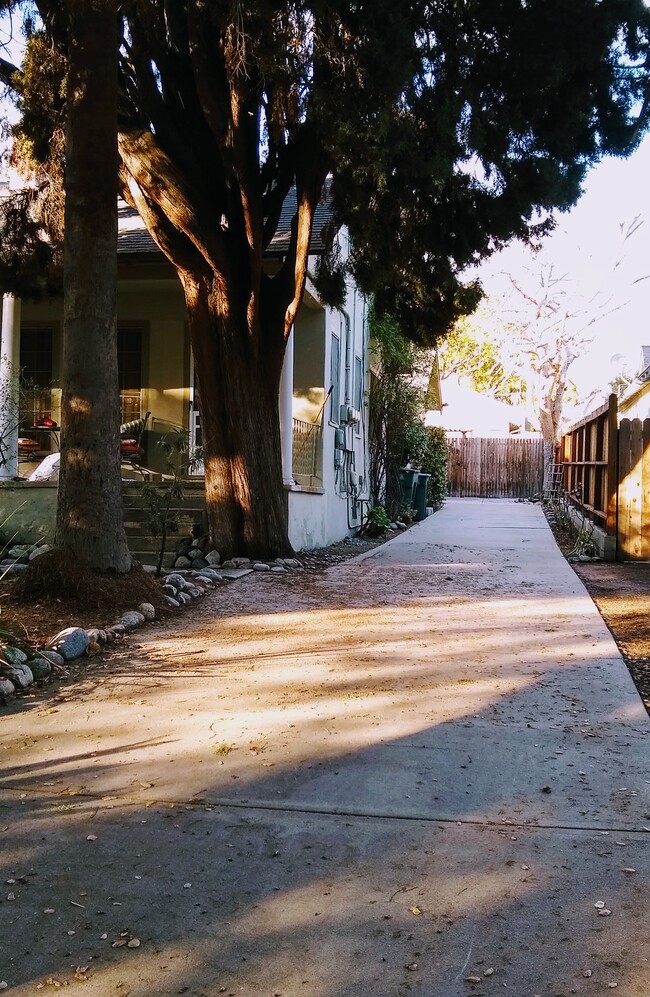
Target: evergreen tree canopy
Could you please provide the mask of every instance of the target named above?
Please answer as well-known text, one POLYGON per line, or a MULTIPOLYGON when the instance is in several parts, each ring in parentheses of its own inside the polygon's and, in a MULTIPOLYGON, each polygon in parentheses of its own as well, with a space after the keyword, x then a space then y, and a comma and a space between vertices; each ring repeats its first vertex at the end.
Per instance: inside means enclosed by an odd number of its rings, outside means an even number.
MULTIPOLYGON (((112 10, 120 31, 116 55, 119 83, 118 137, 121 189, 176 270, 185 295, 189 335, 196 364, 205 455, 205 493, 212 540, 222 553, 275 556, 290 552, 282 478, 278 398, 284 351, 305 287, 314 212, 325 195, 332 206, 327 249, 316 274, 320 291, 331 304, 341 297, 346 269, 413 341, 430 344, 479 301, 480 287, 463 284, 462 271, 513 237, 528 239, 548 229, 553 208, 565 209, 577 199, 587 167, 605 153, 626 154, 639 142, 648 118, 650 13, 643 0, 421 0, 406 4, 376 0, 271 3, 256 0, 92 0, 90 10, 112 10), (264 262, 292 188, 297 208, 277 267, 270 273, 264 262), (345 224, 351 236, 351 255, 343 255, 337 233, 345 224)), ((50 156, 65 84, 55 57, 72 60, 77 43, 72 13, 83 0, 27 0, 40 14, 44 28, 31 32, 30 51, 44 39, 40 57, 27 60, 22 74, 0 60, 0 79, 18 90, 23 114, 23 149, 50 156)))
MULTIPOLYGON (((462 285, 462 269, 513 237, 529 238, 549 227, 547 212, 576 202, 587 167, 605 153, 628 154, 639 141, 647 122, 650 11, 641 0, 442 0, 404 4, 373 2, 268 3, 263 0, 127 0, 119 5, 123 31, 120 56, 122 184, 165 252, 181 267, 215 266, 226 278, 233 267, 250 279, 275 231, 282 203, 293 184, 299 194, 294 239, 277 284, 292 284, 315 203, 320 199, 328 174, 335 223, 348 225, 354 249, 349 264, 363 289, 375 292, 378 309, 392 311, 415 338, 431 339, 478 301, 478 287, 462 285), (188 209, 179 219, 178 200, 188 209)), ((57 83, 42 72, 41 83, 49 82, 49 95, 32 92, 29 66, 22 78, 24 125, 37 151, 47 149, 44 108, 58 112, 57 83)), ((65 52, 66 19, 57 0, 37 0, 47 33, 65 52)), ((339 265, 333 243, 329 270, 320 274, 331 298, 340 284, 330 273, 339 265)), ((11 85, 17 80, 8 63, 0 61, 0 78, 11 85)), ((284 310, 287 294, 269 295, 269 307, 284 310)))

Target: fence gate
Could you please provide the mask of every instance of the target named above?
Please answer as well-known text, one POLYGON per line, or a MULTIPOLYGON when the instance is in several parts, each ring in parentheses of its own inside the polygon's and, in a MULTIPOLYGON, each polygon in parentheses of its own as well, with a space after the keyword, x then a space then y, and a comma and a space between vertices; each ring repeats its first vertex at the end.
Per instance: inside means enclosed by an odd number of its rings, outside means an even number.
POLYGON ((453 439, 449 441, 450 451, 448 471, 450 495, 457 497, 525 498, 541 494, 543 485, 543 440, 536 438, 507 437, 503 438, 477 438, 453 439))

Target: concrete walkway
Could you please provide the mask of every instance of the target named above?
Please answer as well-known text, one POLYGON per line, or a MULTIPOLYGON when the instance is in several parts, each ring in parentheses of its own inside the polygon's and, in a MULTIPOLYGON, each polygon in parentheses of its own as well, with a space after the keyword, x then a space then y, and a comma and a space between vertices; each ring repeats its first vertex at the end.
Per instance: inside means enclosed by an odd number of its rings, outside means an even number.
POLYGON ((19 997, 69 982, 85 997, 243 994, 290 997, 457 997, 461 995, 553 997, 611 992, 630 997, 650 995, 650 730, 647 717, 614 643, 580 582, 559 554, 539 507, 507 501, 450 500, 441 512, 373 553, 317 576, 249 577, 208 597, 194 613, 131 637, 115 660, 93 668, 83 685, 2 710, 0 754, 0 979, 19 997))

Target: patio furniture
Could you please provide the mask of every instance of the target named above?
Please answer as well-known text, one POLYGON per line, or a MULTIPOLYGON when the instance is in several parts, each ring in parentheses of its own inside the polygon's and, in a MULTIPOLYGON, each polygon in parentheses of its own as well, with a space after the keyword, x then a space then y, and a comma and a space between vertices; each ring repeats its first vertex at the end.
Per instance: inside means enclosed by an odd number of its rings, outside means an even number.
POLYGON ((128 464, 136 468, 140 467, 144 454, 144 450, 142 446, 142 439, 148 423, 151 413, 149 410, 142 418, 125 423, 120 426, 120 451, 122 464, 128 464))

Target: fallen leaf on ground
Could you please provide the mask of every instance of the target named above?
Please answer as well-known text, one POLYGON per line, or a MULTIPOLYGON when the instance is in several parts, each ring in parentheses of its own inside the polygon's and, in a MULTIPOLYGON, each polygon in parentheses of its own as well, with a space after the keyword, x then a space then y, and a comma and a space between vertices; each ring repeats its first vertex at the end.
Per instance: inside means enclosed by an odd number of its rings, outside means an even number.
POLYGON ((409 908, 410 912, 415 916, 417 916, 421 915, 421 910, 416 906, 412 906, 414 907, 409 908))

